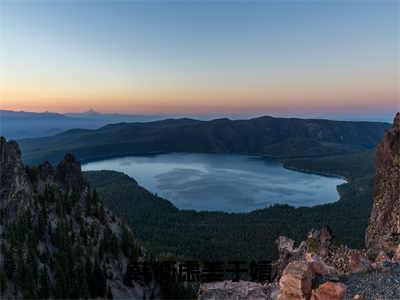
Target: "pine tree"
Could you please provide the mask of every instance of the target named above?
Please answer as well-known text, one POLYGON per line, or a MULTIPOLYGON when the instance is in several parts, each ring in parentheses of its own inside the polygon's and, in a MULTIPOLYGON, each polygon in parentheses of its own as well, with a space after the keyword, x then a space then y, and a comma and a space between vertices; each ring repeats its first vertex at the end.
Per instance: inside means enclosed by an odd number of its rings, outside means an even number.
POLYGON ((87 193, 85 201, 85 214, 86 216, 90 216, 91 214, 92 199, 92 195, 90 189, 87 193))
POLYGON ((107 282, 105 274, 105 272, 101 266, 97 258, 96 257, 95 261, 92 274, 91 274, 89 282, 90 282, 90 285, 89 285, 92 297, 99 297, 103 298, 105 296, 107 289, 107 282))
POLYGON ((0 270, 0 295, 4 294, 4 293, 7 288, 7 276, 5 272, 1 269, 0 270))
POLYGON ((108 287, 107 295, 107 299, 113 299, 113 297, 112 292, 110 287, 108 287))
POLYGON ((82 264, 81 263, 79 268, 80 272, 80 291, 80 296, 84 298, 89 298, 90 296, 90 292, 88 282, 87 268, 91 269, 87 265, 85 266, 82 264))
POLYGON ((33 272, 31 263, 29 261, 25 261, 22 257, 18 265, 17 274, 17 284, 21 289, 23 293, 24 298, 35 298, 35 293, 36 289, 35 280, 33 272))
POLYGON ((40 282, 39 297, 42 298, 46 299, 49 298, 50 294, 49 279, 47 268, 45 265, 41 270, 40 277, 40 282))
POLYGON ((2 244, 2 251, 4 254, 4 269, 8 278, 10 279, 14 277, 13 276, 16 270, 16 264, 15 262, 13 253, 11 249, 10 250, 6 249, 6 248, 4 244, 2 244))
POLYGON ((98 217, 101 223, 104 224, 105 224, 106 219, 106 215, 105 210, 103 204, 100 204, 98 207, 98 217))
POLYGON ((121 246, 124 254, 128 257, 130 254, 130 249, 132 248, 133 244, 133 240, 131 234, 128 229, 125 225, 122 226, 121 241, 121 246))

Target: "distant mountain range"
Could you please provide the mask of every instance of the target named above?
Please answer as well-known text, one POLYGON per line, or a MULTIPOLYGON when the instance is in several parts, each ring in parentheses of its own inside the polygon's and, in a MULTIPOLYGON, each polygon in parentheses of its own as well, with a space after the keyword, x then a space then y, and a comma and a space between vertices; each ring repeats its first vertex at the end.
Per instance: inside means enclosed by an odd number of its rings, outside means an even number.
POLYGON ((93 110, 81 113, 68 113, 64 114, 49 112, 42 112, 38 113, 34 112, 15 111, 7 110, 0 110, 0 136, 4 136, 10 139, 16 139, 47 136, 56 134, 72 128, 81 128, 92 129, 100 127, 110 123, 121 122, 138 122, 158 120, 163 118, 162 116, 150 115, 134 115, 112 114, 107 114, 99 113, 93 110))
POLYGON ((149 115, 131 114, 109 113, 102 113, 98 112, 93 109, 89 109, 88 111, 79 113, 65 113, 64 115, 69 117, 76 118, 81 118, 94 120, 98 120, 107 121, 107 123, 124 122, 146 122, 164 119, 167 116, 163 115, 149 115))
POLYGON ((183 118, 141 123, 120 123, 108 125, 95 130, 85 129, 74 129, 54 136, 34 139, 21 140, 20 143, 26 163, 34 163, 45 160, 57 161, 67 152, 73 153, 83 161, 95 160, 119 156, 173 152, 219 153, 252 154, 269 156, 279 158, 310 157, 352 153, 374 148, 386 129, 390 126, 388 123, 335 121, 315 119, 279 118, 266 116, 247 120, 216 119, 209 121, 205 121, 183 118))
MULTIPOLYGON (((111 123, 130 122, 147 122, 172 118, 179 118, 183 115, 152 114, 154 115, 136 114, 106 113, 100 113, 93 109, 89 109, 88 111, 76 113, 76 112, 67 113, 43 112, 33 112, 4 110, 0 110, 0 135, 10 139, 19 139, 41 137, 54 135, 70 129, 78 128, 85 129, 96 129, 111 123)), ((377 116, 371 115, 354 115, 356 114, 342 115, 324 114, 309 114, 296 117, 305 118, 330 119, 348 121, 387 121, 391 120, 391 116, 381 115, 377 116)), ((191 115, 191 118, 202 120, 210 120, 223 117, 220 115, 191 115)), ((254 118, 254 115, 225 115, 233 120, 254 118)), ((289 115, 275 115, 278 117, 292 117, 289 115)))

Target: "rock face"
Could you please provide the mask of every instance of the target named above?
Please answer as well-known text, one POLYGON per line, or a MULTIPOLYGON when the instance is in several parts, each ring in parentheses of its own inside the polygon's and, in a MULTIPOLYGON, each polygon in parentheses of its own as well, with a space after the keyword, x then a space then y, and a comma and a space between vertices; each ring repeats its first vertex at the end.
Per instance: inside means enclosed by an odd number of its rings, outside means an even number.
POLYGON ((378 254, 381 249, 388 253, 394 253, 400 241, 400 113, 397 113, 392 128, 386 131, 383 139, 377 147, 376 158, 376 170, 373 207, 368 227, 366 231, 366 247, 369 253, 372 258, 378 254))
POLYGON ((313 272, 311 266, 307 262, 298 261, 298 262, 290 262, 283 272, 282 276, 279 282, 280 291, 278 299, 282 300, 289 299, 309 299, 312 289, 313 272))
POLYGON ((278 279, 281 277, 282 273, 285 268, 290 262, 298 260, 303 258, 306 250, 306 242, 302 242, 296 249, 294 246, 294 241, 284 236, 280 236, 275 242, 278 248, 279 258, 273 263, 272 270, 272 279, 278 279))
POLYGON ((313 290, 311 298, 311 300, 339 300, 344 298, 346 293, 346 285, 342 283, 328 282, 325 283, 320 285, 317 289, 313 290))
POLYGON ((84 180, 81 171, 81 167, 80 162, 76 160, 72 154, 66 154, 64 158, 58 165, 56 169, 55 180, 63 187, 64 191, 67 191, 79 193, 81 192, 84 186, 84 180))
POLYGON ((31 192, 31 185, 27 179, 27 175, 24 167, 22 163, 21 154, 18 144, 14 141, 7 142, 4 137, 0 137, 0 206, 3 210, 3 217, 6 219, 13 215, 17 214, 20 210, 19 207, 24 207, 31 192))
POLYGON ((364 256, 357 252, 354 252, 349 255, 349 264, 350 272, 353 273, 361 273, 369 271, 371 268, 371 262, 364 256))
POLYGON ((107 297, 141 299, 159 295, 158 287, 154 281, 148 284, 136 282, 133 287, 127 272, 129 261, 144 260, 146 256, 144 249, 137 243, 128 227, 109 210, 105 208, 95 192, 84 181, 80 164, 70 153, 54 169, 48 161, 37 167, 23 165, 18 144, 13 141, 8 142, 0 136, 0 299, 29 298, 103 298, 107 297))
POLYGON ((305 255, 307 263, 310 265, 313 272, 315 274, 326 276, 327 275, 337 275, 338 271, 334 267, 327 265, 325 261, 322 258, 322 257, 316 254, 310 253, 306 253, 305 255))

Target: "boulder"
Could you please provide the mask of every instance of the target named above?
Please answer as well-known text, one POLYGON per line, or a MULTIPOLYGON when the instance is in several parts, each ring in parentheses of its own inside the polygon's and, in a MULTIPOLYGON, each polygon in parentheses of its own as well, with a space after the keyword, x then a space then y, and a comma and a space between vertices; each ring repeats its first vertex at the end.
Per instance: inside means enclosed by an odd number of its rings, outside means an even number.
POLYGON ((326 282, 322 284, 318 287, 318 288, 312 291, 312 293, 311 300, 337 300, 345 298, 346 290, 347 289, 345 284, 338 282, 326 282))
POLYGON ((311 267, 312 271, 316 274, 325 276, 326 275, 337 275, 338 271, 333 267, 326 264, 325 262, 319 255, 311 253, 310 254, 309 252, 305 254, 306 260, 311 267))
POLYGON ((278 299, 282 300, 289 299, 309 299, 311 293, 313 276, 313 272, 311 266, 307 262, 299 261, 288 263, 288 265, 284 270, 281 278, 279 282, 280 291, 278 299))

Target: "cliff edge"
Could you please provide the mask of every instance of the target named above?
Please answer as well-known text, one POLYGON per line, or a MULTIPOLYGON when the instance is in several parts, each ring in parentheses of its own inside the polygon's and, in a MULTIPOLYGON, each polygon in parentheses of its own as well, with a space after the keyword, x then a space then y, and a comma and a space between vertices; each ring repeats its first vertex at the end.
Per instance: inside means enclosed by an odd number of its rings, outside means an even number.
POLYGON ((382 250, 390 255, 394 254, 400 242, 400 113, 397 112, 392 128, 387 130, 382 140, 377 147, 376 156, 376 171, 374 191, 374 199, 372 211, 368 227, 366 231, 366 248, 368 249, 369 255, 373 258, 378 255, 379 251, 382 250))

